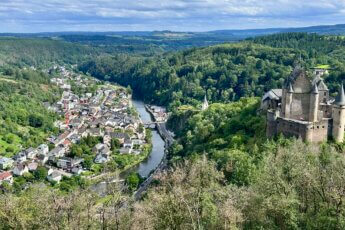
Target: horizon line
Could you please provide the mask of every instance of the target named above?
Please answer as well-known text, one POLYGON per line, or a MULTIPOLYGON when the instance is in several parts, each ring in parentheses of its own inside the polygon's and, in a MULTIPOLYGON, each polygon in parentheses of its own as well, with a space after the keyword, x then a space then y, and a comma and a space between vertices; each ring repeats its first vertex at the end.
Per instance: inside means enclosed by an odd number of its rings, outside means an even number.
POLYGON ((312 28, 317 27, 338 26, 345 26, 345 23, 341 24, 323 24, 307 26, 295 27, 273 27, 257 28, 235 29, 219 29, 215 30, 199 31, 189 31, 185 30, 177 31, 167 29, 165 30, 120 30, 98 31, 89 31, 85 30, 77 31, 79 30, 63 31, 55 31, 29 32, 0 32, 0 36, 2 34, 43 34, 64 33, 119 33, 150 32, 165 32, 186 33, 203 33, 221 31, 244 31, 257 30, 255 31, 262 30, 276 30, 295 29, 312 28))

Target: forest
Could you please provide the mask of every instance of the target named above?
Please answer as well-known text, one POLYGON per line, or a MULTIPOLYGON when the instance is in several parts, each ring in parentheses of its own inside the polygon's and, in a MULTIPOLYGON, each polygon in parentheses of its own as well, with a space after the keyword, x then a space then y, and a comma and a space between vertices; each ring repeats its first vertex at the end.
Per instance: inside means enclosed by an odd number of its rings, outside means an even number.
POLYGON ((52 123, 59 118, 55 113, 49 111, 44 107, 43 102, 51 103, 58 99, 59 95, 59 89, 49 83, 48 75, 41 72, 30 70, 19 70, 13 71, 8 69, 4 71, 7 75, 0 75, 0 154, 11 158, 21 148, 26 148, 44 143, 46 138, 50 135, 58 132, 52 123))
POLYGON ((259 96, 270 89, 281 87, 285 78, 291 73, 294 63, 298 62, 307 69, 314 67, 321 64, 331 66, 332 70, 330 75, 325 79, 330 88, 331 92, 334 92, 339 82, 345 79, 344 59, 345 55, 344 41, 342 37, 300 33, 286 33, 288 34, 266 36, 235 43, 224 44, 201 48, 195 48, 146 58, 134 57, 125 54, 110 56, 101 56, 81 64, 79 68, 82 71, 98 78, 113 81, 125 85, 130 85, 136 96, 148 102, 168 106, 172 109, 185 104, 197 106, 206 93, 209 102, 224 102, 237 101, 240 97, 259 96))

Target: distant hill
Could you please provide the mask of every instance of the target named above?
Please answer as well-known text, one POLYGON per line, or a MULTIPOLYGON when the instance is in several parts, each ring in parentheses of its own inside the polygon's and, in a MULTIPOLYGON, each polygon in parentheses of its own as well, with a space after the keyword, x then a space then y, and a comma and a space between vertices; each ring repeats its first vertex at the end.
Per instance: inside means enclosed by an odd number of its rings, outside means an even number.
POLYGON ((124 36, 156 36, 160 37, 165 36, 175 36, 179 37, 183 36, 190 37, 192 36, 197 37, 202 37, 214 35, 229 36, 234 37, 241 38, 253 36, 264 35, 276 33, 293 32, 300 32, 315 33, 329 35, 345 35, 345 24, 339 24, 337 25, 325 25, 305 27, 279 28, 250 29, 228 30, 219 30, 204 32, 180 32, 167 30, 161 31, 118 31, 100 32, 78 31, 47 32, 37 33, 0 33, 0 36, 25 37, 51 37, 70 36, 74 35, 83 36, 109 36, 113 35, 124 36))
POLYGON ((309 27, 293 28, 275 28, 259 29, 237 30, 221 30, 211 31, 208 33, 212 34, 225 36, 224 35, 230 36, 231 35, 235 37, 242 38, 252 37, 271 34, 278 33, 295 32, 299 32, 314 33, 326 35, 345 35, 345 24, 340 24, 338 25, 331 25, 313 26, 309 27))
POLYGON ((317 26, 298 28, 276 28, 258 29, 236 30, 220 30, 205 32, 179 32, 166 30, 162 31, 135 31, 103 32, 84 32, 80 31, 68 32, 25 33, 16 34, 14 33, 6 33, 0 34, 0 37, 42 38, 48 38, 56 40, 63 40, 69 42, 102 47, 106 47, 107 52, 138 53, 150 54, 168 51, 179 50, 195 47, 204 47, 221 43, 232 42, 254 37, 279 33, 294 32, 298 32, 315 33, 325 35, 345 35, 345 24, 341 25, 333 25, 317 26))

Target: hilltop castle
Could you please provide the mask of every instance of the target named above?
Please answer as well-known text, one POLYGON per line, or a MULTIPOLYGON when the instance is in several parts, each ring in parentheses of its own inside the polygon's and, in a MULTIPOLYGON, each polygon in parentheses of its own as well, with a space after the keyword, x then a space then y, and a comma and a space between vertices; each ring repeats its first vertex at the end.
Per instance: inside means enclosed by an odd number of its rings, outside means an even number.
POLYGON ((338 95, 335 100, 329 97, 329 90, 321 77, 325 71, 319 70, 315 70, 313 79, 310 78, 305 70, 297 66, 293 71, 289 77, 285 80, 283 89, 273 89, 266 93, 262 99, 262 108, 267 110, 267 136, 271 137, 281 133, 286 136, 295 136, 309 142, 321 142, 331 138, 338 142, 343 142, 344 136, 345 114, 345 96, 343 86, 340 87, 338 95))

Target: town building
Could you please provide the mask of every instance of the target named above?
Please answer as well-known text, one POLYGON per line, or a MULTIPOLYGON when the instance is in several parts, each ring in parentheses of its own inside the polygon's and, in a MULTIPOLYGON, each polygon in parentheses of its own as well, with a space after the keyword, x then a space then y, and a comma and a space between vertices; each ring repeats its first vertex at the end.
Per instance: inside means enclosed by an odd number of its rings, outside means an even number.
POLYGON ((321 142, 332 138, 337 142, 343 142, 344 136, 345 114, 345 96, 343 86, 341 85, 337 96, 335 100, 330 98, 328 89, 319 72, 312 75, 307 72, 302 68, 297 66, 286 80, 282 89, 273 89, 265 94, 262 99, 262 108, 267 110, 267 136, 272 137, 278 134, 282 134, 285 136, 294 136, 309 142, 321 142))
POLYGON ((13 182, 13 178, 12 174, 8 171, 3 171, 5 172, 0 172, 0 185, 4 182, 6 182, 10 184, 14 183, 13 182))
POLYGON ((53 171, 52 173, 47 176, 47 180, 51 182, 59 183, 62 179, 62 177, 61 173, 60 173, 57 171, 53 171))
POLYGON ((12 159, 5 157, 1 158, 0 159, 0 169, 4 170, 7 169, 11 168, 13 166, 13 162, 14 162, 12 159))
POLYGON ((17 164, 15 168, 13 170, 13 174, 17 176, 22 176, 24 173, 28 173, 29 172, 28 167, 24 164, 17 164))

